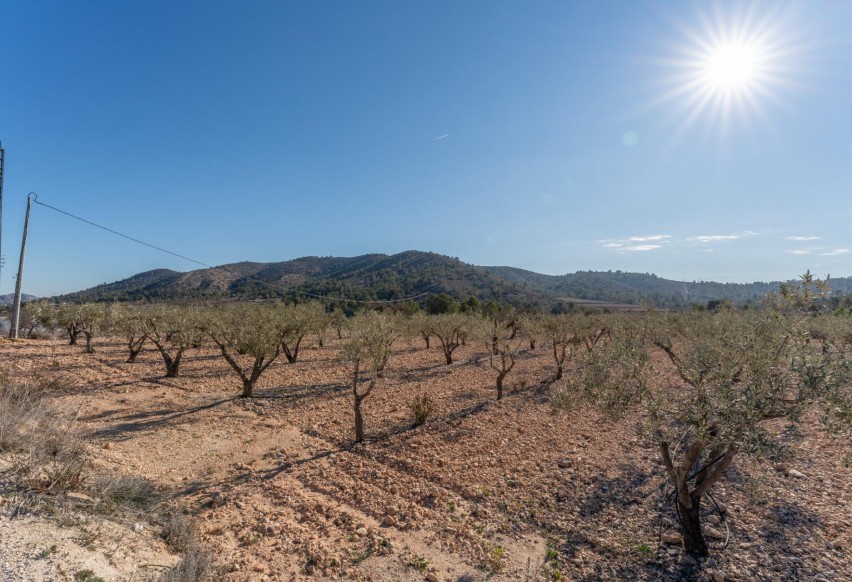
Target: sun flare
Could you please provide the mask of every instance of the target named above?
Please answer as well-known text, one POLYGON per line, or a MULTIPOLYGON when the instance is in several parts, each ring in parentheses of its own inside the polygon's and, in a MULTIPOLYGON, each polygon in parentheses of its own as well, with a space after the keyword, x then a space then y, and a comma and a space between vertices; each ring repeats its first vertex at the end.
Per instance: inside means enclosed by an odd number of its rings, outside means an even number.
POLYGON ((700 123, 715 132, 727 135, 756 121, 769 125, 767 111, 780 102, 780 89, 791 84, 792 62, 801 50, 791 33, 791 13, 779 10, 759 10, 755 3, 747 9, 736 9, 730 12, 717 11, 711 14, 697 14, 693 25, 676 23, 682 38, 671 44, 668 56, 659 60, 665 69, 650 103, 650 107, 667 106, 682 122, 674 140, 679 140, 694 125, 700 123))
POLYGON ((743 44, 728 44, 713 48, 702 64, 704 81, 708 87, 721 91, 742 91, 760 82, 761 74, 761 64, 760 51, 755 47, 743 44))

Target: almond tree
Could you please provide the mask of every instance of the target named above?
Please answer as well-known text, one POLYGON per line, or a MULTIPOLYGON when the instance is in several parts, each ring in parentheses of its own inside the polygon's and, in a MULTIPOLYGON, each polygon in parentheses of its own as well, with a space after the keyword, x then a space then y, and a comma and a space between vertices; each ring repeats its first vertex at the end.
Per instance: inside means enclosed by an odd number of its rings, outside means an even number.
POLYGON ((739 453, 765 457, 777 444, 766 422, 781 419, 794 426, 809 407, 820 406, 829 418, 852 424, 851 409, 837 405, 850 402, 849 357, 829 342, 813 340, 805 325, 812 319, 767 310, 742 312, 726 310, 715 313, 701 312, 670 314, 623 314, 612 328, 612 338, 587 353, 579 378, 555 399, 558 406, 570 405, 581 394, 616 417, 624 414, 634 403, 644 407, 643 424, 644 434, 655 441, 673 491, 673 502, 681 523, 686 551, 701 557, 709 552, 701 528, 701 503, 739 453), (678 384, 664 384, 659 380, 666 376, 653 373, 651 350, 662 350, 678 377, 678 384))
POLYGON ((390 356, 392 343, 400 337, 401 331, 398 318, 386 313, 366 311, 353 316, 349 324, 350 335, 343 347, 343 358, 353 364, 352 386, 355 423, 355 442, 362 442, 364 438, 364 423, 361 407, 363 400, 369 396, 375 387, 390 356))
POLYGON ((178 377, 183 354, 187 350, 200 347, 204 334, 200 324, 199 309, 188 306, 166 305, 161 304, 150 307, 146 310, 142 319, 143 331, 159 351, 164 361, 166 369, 166 377, 178 377))
POLYGON ((251 398, 258 379, 279 356, 281 352, 281 343, 284 330, 284 323, 281 308, 271 305, 246 304, 208 311, 204 327, 225 360, 243 382, 242 398, 251 398))

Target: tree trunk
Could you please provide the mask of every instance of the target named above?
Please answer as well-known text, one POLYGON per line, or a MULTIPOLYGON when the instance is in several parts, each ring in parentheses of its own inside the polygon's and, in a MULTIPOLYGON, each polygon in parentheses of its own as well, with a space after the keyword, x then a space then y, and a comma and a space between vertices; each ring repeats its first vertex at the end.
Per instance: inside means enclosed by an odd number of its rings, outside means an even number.
POLYGON ((127 363, 134 363, 137 357, 142 350, 143 349, 144 341, 138 343, 134 343, 131 339, 128 343, 129 357, 128 355, 127 363))
POLYGON ((173 359, 169 357, 166 361, 166 366, 167 370, 166 377, 169 378, 179 377, 179 371, 182 354, 182 352, 178 352, 178 353, 173 359))
POLYGON ((255 381, 248 379, 243 379, 243 391, 240 398, 253 398, 253 390, 255 381))
POLYGON ((79 333, 78 331, 69 331, 69 345, 77 345, 77 341, 79 333))
POLYGON ((430 349, 430 336, 426 335, 423 335, 423 338, 425 342, 426 349, 430 349))
POLYGON ((708 555, 708 548, 702 532, 700 517, 700 512, 701 496, 691 496, 692 503, 692 507, 688 508, 681 503, 679 499, 676 501, 681 519, 685 551, 689 554, 702 557, 708 555))
POLYGON ((535 350, 536 348, 536 341, 535 339, 531 339, 529 340, 530 350, 535 350))
POLYGON ((503 396, 503 382, 504 376, 505 375, 501 374, 497 377, 496 385, 497 389, 497 400, 501 400, 503 396))
POLYGON ((563 367, 561 364, 557 366, 556 380, 558 380, 562 379, 563 375, 563 367))
POLYGON ((361 399, 356 396, 354 400, 355 428, 355 441, 359 443, 364 440, 364 426, 363 419, 361 411, 361 399))
POLYGON ((86 347, 85 349, 86 353, 93 353, 94 349, 92 343, 92 335, 93 334, 84 332, 84 333, 86 340, 86 347))
POLYGON ((447 365, 451 365, 453 362, 452 355, 452 351, 450 350, 445 349, 444 351, 446 362, 447 365))

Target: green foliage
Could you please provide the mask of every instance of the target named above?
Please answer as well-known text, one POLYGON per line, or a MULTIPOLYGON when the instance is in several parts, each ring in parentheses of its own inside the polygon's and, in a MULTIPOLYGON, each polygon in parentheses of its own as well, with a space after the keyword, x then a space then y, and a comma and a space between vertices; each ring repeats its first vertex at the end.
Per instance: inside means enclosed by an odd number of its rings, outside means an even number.
POLYGON ((416 426, 421 426, 427 421, 434 408, 434 402, 428 394, 422 393, 418 393, 412 400, 407 402, 407 405, 413 416, 416 426))
POLYGON ((439 294, 437 295, 432 295, 425 301, 425 312, 431 315, 451 313, 457 313, 461 308, 454 298, 446 294, 439 294))

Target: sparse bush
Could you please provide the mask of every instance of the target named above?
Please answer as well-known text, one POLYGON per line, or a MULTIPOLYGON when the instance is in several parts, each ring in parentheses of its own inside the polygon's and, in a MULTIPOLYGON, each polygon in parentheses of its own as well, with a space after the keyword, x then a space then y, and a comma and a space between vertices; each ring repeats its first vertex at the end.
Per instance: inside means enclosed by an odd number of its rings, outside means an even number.
POLYGON ((168 547, 175 552, 185 552, 189 550, 196 544, 197 528, 194 521, 191 518, 180 513, 169 513, 165 519, 162 530, 161 535, 168 547))
POLYGON ((154 581, 158 582, 205 582, 213 579, 214 571, 209 553, 196 545, 190 548, 182 558, 175 566, 164 572, 154 581))
POLYGON ((421 392, 415 396, 413 400, 406 403, 408 407, 414 417, 415 425, 418 426, 425 424, 432 412, 434 407, 434 402, 430 396, 421 392))
POLYGON ((64 418, 49 406, 45 397, 51 385, 37 376, 26 381, 11 382, 7 377, 0 377, 0 453, 9 453, 12 463, 12 471, 29 489, 42 493, 59 493, 79 486, 87 463, 84 452, 84 445, 72 431, 71 419, 64 418))
POLYGON ((153 482, 145 478, 129 475, 98 475, 91 478, 87 486, 87 490, 99 498, 111 509, 119 509, 124 508, 140 510, 151 509, 159 500, 160 496, 153 482))

